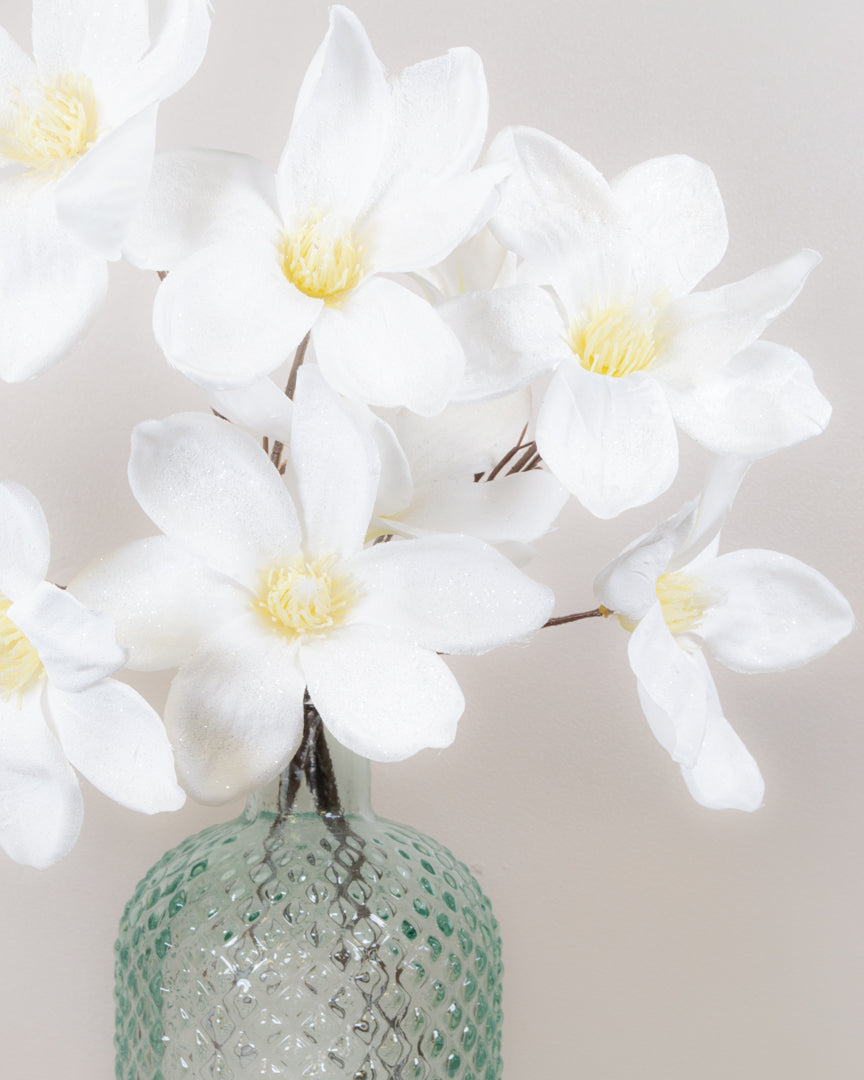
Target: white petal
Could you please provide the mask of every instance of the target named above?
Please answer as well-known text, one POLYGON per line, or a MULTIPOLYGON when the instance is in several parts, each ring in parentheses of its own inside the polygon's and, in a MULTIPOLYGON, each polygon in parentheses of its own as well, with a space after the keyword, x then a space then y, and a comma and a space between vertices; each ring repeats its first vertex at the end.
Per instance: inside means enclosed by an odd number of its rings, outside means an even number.
POLYGON ((852 631, 855 619, 847 600, 823 575, 793 557, 767 550, 740 550, 721 556, 702 569, 700 575, 708 584, 726 592, 726 601, 709 609, 701 628, 706 646, 714 657, 733 670, 744 672, 782 671, 799 666, 825 653, 852 631))
POLYGON ((791 304, 800 292, 810 272, 822 259, 816 252, 806 249, 785 260, 735 283, 708 292, 692 294, 664 306, 657 324, 657 337, 666 343, 656 365, 657 377, 681 389, 691 385, 727 364, 731 357, 753 343, 773 320, 791 304))
POLYGON ((122 241, 133 213, 147 188, 155 147, 157 108, 155 103, 98 141, 56 185, 56 199, 58 220, 73 236, 108 260, 120 259, 122 241))
POLYGON ((129 651, 127 666, 134 670, 156 670, 179 666, 219 625, 233 620, 249 608, 251 597, 248 591, 210 568, 199 558, 165 537, 157 536, 130 543, 91 563, 69 583, 68 591, 89 608, 108 612, 113 618, 118 643, 129 651))
POLYGON ((104 297, 107 286, 107 267, 104 258, 86 248, 57 223, 52 190, 15 176, 0 184, 0 233, 4 237, 0 249, 0 323, 3 344, 0 353, 0 378, 10 382, 19 382, 35 376, 63 357, 88 329, 104 297))
POLYGON ((487 224, 438 265, 418 272, 425 291, 436 290, 435 300, 456 297, 466 293, 508 286, 515 282, 516 255, 499 244, 487 224))
POLYGON ((679 512, 633 542, 615 559, 602 569, 594 580, 595 597, 610 611, 635 620, 641 620, 656 602, 656 579, 666 572, 671 559, 684 543, 691 531, 697 512, 695 501, 684 506, 679 512))
POLYGON ((364 427, 374 442, 381 470, 373 511, 374 515, 395 513, 410 504, 413 486, 410 466, 391 425, 373 413, 366 407, 349 401, 354 416, 364 427))
POLYGON ((735 809, 753 812, 763 804, 764 784, 758 766, 724 716, 712 681, 709 687, 708 716, 704 740, 696 764, 689 768, 682 765, 682 774, 692 796, 698 803, 711 809, 735 809))
POLYGON ((648 160, 627 170, 611 182, 612 192, 630 226, 647 248, 645 290, 664 289, 675 295, 687 294, 723 258, 728 241, 728 231, 723 203, 712 170, 707 166, 681 154, 648 160))
POLYGON ((26 488, 13 482, 0 482, 0 595, 13 601, 36 587, 47 575, 50 553, 50 542, 47 523, 40 504, 26 488))
POLYGON ((366 202, 380 165, 383 146, 392 111, 392 102, 383 69, 357 17, 341 5, 330 8, 330 27, 304 81, 291 129, 277 172, 277 186, 282 214, 289 227, 315 214, 337 213, 349 226, 366 202))
POLYGON ((254 435, 271 437, 285 444, 290 443, 293 409, 293 401, 269 378, 263 377, 247 386, 234 389, 209 391, 208 398, 216 412, 230 421, 238 424, 254 435))
POLYGON ((588 372, 574 361, 560 366, 547 391, 537 421, 537 446, 548 467, 591 513, 600 518, 611 518, 627 509, 650 502, 668 488, 678 471, 678 450, 674 422, 660 384, 650 376, 640 373, 619 378, 588 372))
POLYGON ((101 81, 112 80, 136 63, 149 44, 147 0, 126 0, 122 3, 90 0, 33 0, 32 30, 34 53, 42 81, 50 81, 53 77, 74 72, 82 72, 101 81))
POLYGON ((381 278, 373 278, 351 293, 341 306, 326 308, 312 330, 315 356, 327 381, 342 394, 357 401, 386 407, 403 405, 423 416, 440 412, 454 393, 464 366, 464 356, 457 339, 430 304, 395 282, 381 278))
POLYGON ((501 201, 491 221, 492 230, 503 245, 525 258, 544 264, 550 261, 557 264, 569 249, 617 225, 620 216, 609 185, 592 165, 565 145, 540 131, 524 127, 503 130, 493 142, 489 157, 493 160, 509 159, 517 162, 514 171, 502 188, 501 201))
POLYGON ((154 332, 169 362, 198 384, 214 390, 246 385, 275 369, 289 357, 314 322, 324 303, 302 294, 287 281, 279 265, 277 247, 278 231, 275 225, 272 238, 251 237, 244 242, 222 240, 199 251, 176 265, 159 287, 154 307, 154 332))
POLYGON ((356 610, 356 620, 389 629, 421 646, 438 652, 480 654, 504 644, 524 641, 549 618, 554 600, 551 590, 527 577, 491 546, 465 536, 430 536, 419 539, 379 544, 365 550, 350 562, 351 571, 365 593, 356 610))
POLYGON ((488 113, 488 94, 481 58, 470 48, 454 48, 444 55, 410 66, 392 79, 393 114, 378 181, 381 193, 376 209, 412 198, 419 192, 437 188, 442 180, 449 180, 467 172, 475 163, 485 139, 488 113))
POLYGON ((71 764, 106 796, 133 810, 149 814, 179 809, 185 801, 185 794, 176 782, 172 753, 161 719, 140 695, 124 684, 111 679, 107 679, 79 693, 66 693, 49 686, 46 692, 46 704, 63 750, 71 764))
POLYGON ((512 394, 482 402, 452 404, 436 416, 419 418, 407 410, 395 410, 387 413, 387 417, 409 461, 414 482, 418 487, 433 484, 445 477, 457 479, 491 471, 524 437, 531 415, 531 393, 527 388, 512 394))
POLYGON ((425 187, 397 201, 391 200, 376 205, 371 215, 357 234, 368 253, 369 264, 378 272, 420 272, 440 262, 487 220, 497 202, 497 185, 507 176, 507 169, 498 164, 441 183, 435 187, 425 187))
POLYGON ((167 271, 210 241, 212 231, 265 235, 279 231, 274 178, 270 170, 251 156, 215 150, 187 149, 157 154, 154 160, 149 186, 131 222, 123 244, 124 257, 136 267, 167 271))
POLYGON ((24 695, 19 708, 17 703, 0 701, 0 845, 12 859, 39 869, 47 868, 67 854, 74 845, 80 830, 83 814, 83 802, 76 778, 57 741, 46 725, 42 713, 42 686, 37 686, 24 695))
POLYGON ((749 459, 725 456, 714 459, 710 467, 707 480, 699 499, 691 530, 668 564, 667 572, 696 571, 716 556, 720 533, 742 482, 751 464, 749 459))
POLYGON ((198 69, 204 57, 210 32, 210 0, 162 0, 159 9, 161 17, 151 33, 150 48, 137 64, 130 68, 121 88, 122 96, 120 104, 128 115, 138 111, 154 101, 169 97, 188 82, 198 69))
MULTIPOLYGON (((0 129, 9 127, 14 113, 15 91, 32 84, 36 76, 34 63, 5 29, 0 25, 0 129)), ((0 168, 9 162, 0 154, 0 168)))
POLYGON ((441 658, 377 627, 347 626, 321 640, 312 640, 300 648, 300 659, 308 684, 310 697, 333 736, 347 748, 374 761, 400 761, 425 748, 449 746, 455 737, 457 722, 464 709, 464 698, 453 676, 441 658))
POLYGON ((367 533, 376 494, 380 465, 374 441, 324 381, 316 367, 305 365, 298 370, 291 441, 291 455, 302 512, 304 531, 304 550, 308 556, 335 554, 346 555, 361 549, 367 533))
POLYGON ((691 767, 697 760, 705 734, 707 718, 708 688, 714 684, 701 652, 684 652, 666 626, 660 602, 656 601, 629 637, 628 655, 632 669, 637 678, 640 700, 643 710, 655 737, 675 761, 691 767))
POLYGON ((527 472, 500 476, 493 481, 476 483, 469 479, 448 479, 416 491, 410 507, 399 515, 394 525, 394 532, 400 532, 403 523, 413 530, 465 534, 493 543, 508 541, 531 543, 549 531, 568 498, 568 493, 550 473, 534 469, 527 472))
POLYGON ((817 389, 810 367, 802 357, 788 348, 759 341, 735 356, 726 367, 680 392, 671 386, 667 392, 676 421, 684 431, 714 453, 758 457, 801 442, 823 432, 831 416, 831 405, 817 389))
POLYGON ((300 529, 296 513, 280 475, 253 437, 220 419, 202 414, 179 414, 162 422, 148 421, 134 428, 129 469, 130 487, 145 512, 165 534, 220 571, 251 588, 257 584, 257 571, 264 566, 292 559, 300 547, 300 529))
POLYGON ((125 664, 126 652, 117 644, 113 622, 109 615, 91 611, 67 592, 48 582, 42 582, 10 606, 6 613, 37 650, 50 682, 62 690, 79 691, 116 671, 125 664))
POLYGON ((457 392, 460 401, 469 401, 509 392, 527 384, 571 354, 565 339, 561 313, 554 299, 545 289, 530 285, 516 285, 511 287, 471 293, 446 301, 436 309, 458 338, 465 352, 466 366, 462 382, 457 392))
POLYGON ((296 650, 279 633, 267 631, 252 613, 227 626, 198 650, 173 679, 165 710, 165 723, 174 749, 178 774, 185 789, 199 802, 217 804, 265 785, 285 768, 299 745, 303 728, 303 699, 305 682, 296 663, 296 650))

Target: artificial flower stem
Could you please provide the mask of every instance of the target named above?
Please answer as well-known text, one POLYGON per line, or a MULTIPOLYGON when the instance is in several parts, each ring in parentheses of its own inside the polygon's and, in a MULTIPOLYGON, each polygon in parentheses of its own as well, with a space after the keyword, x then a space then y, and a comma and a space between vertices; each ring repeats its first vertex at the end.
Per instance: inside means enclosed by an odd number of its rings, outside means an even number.
POLYGON ((297 347, 289 376, 285 390, 285 394, 288 398, 293 400, 296 386, 297 374, 304 360, 306 351, 309 343, 311 332, 307 332, 305 336, 297 347))
POLYGON ((562 616, 550 618, 541 628, 556 626, 589 618, 602 617, 607 618, 614 613, 602 606, 588 611, 562 616))

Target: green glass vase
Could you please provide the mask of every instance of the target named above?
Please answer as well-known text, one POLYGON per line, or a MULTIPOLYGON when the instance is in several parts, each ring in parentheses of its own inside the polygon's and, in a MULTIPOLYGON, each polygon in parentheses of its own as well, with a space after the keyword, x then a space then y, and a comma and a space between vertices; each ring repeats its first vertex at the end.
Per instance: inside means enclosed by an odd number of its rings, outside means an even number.
POLYGON ((377 818, 369 806, 369 764, 326 738, 314 707, 307 704, 304 742, 287 770, 269 787, 251 797, 241 817, 206 829, 167 853, 140 882, 122 917, 116 949, 116 1077, 120 1080, 245 1080, 249 1078, 349 1078, 365 1080, 501 1080, 501 941, 491 907, 469 870, 437 842, 411 828, 377 818))

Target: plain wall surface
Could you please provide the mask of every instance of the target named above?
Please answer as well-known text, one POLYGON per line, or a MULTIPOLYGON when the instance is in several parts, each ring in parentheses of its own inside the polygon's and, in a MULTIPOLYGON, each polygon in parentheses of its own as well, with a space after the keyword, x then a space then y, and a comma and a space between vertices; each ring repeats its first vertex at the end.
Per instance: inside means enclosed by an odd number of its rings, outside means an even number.
MULTIPOLYGON (((375 807, 440 838, 475 870, 496 908, 505 942, 505 1074, 508 1080, 555 1078, 602 1080, 804 1080, 861 1076, 864 987, 862 643, 857 633, 812 666, 782 675, 749 677, 714 668, 724 710, 759 762, 766 780, 766 806, 751 816, 696 806, 643 720, 626 657, 626 635, 612 622, 592 621, 541 632, 531 645, 452 663, 469 702, 454 746, 374 771, 375 807)), ((736 280, 805 246, 825 256, 800 297, 765 336, 807 356, 835 412, 825 435, 756 464, 746 481, 724 535, 723 550, 763 546, 792 554, 825 573, 862 613, 864 326, 862 298, 862 88, 859 5, 847 2, 558 0, 359 0, 355 5, 381 58, 393 70, 461 44, 475 47, 485 62, 491 98, 490 134, 509 122, 541 127, 585 155, 608 176, 651 156, 685 152, 712 165, 726 203, 731 235, 728 255, 706 284, 736 280)), ((183 836, 240 809, 196 807, 151 819, 125 811, 86 786, 83 836, 69 858, 44 873, 0 861, 0 921, 4 974, 0 984, 0 1076, 5 1080, 104 1080, 113 1075, 112 942, 123 905, 147 867, 183 836)), ((75 353, 33 383, 0 387, 0 476, 26 484, 42 502, 53 533, 53 580, 63 583, 89 559, 153 529, 128 492, 125 473, 130 428, 138 421, 204 405, 197 389, 168 368, 152 337, 149 319, 156 278, 116 265, 106 308, 75 353)), ((210 50, 197 77, 161 109, 160 148, 200 144, 251 153, 276 167, 302 73, 327 27, 324 1, 216 0, 210 50)), ((594 606, 591 581, 602 564, 697 491, 708 456, 682 437, 682 469, 674 488, 652 506, 600 523, 571 502, 529 570, 556 590, 558 614, 594 606)), ((0 23, 29 45, 29 3, 0 0, 0 23)), ((159 707, 167 677, 135 678, 159 707)))

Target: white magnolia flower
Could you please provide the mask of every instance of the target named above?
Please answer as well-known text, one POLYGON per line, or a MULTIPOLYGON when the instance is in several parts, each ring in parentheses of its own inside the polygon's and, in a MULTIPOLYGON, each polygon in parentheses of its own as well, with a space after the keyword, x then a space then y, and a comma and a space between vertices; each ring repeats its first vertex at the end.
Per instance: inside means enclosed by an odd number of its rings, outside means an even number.
POLYGON ((721 464, 700 501, 686 505, 680 512, 632 544, 599 574, 594 587, 598 599, 631 633, 627 652, 637 681, 641 707, 656 738, 680 766, 689 790, 698 802, 708 807, 753 810, 762 804, 764 785, 757 765, 724 716, 702 647, 716 660, 735 671, 753 673, 789 670, 824 654, 851 631, 855 622, 848 602, 821 574, 794 558, 769 550, 741 550, 717 556, 719 532, 744 471, 734 462, 721 464))
POLYGON ((721 259, 727 243, 725 214, 712 172, 683 155, 656 159, 637 165, 609 183, 583 158, 542 132, 519 128, 499 135, 492 152, 516 160, 490 224, 497 237, 524 260, 519 272, 525 283, 451 300, 446 320, 465 346, 468 372, 479 373, 462 388, 472 397, 524 385, 546 369, 556 368, 538 416, 536 438, 542 457, 563 484, 595 515, 605 519, 655 498, 669 486, 679 466, 676 425, 714 453, 758 457, 823 431, 831 408, 816 388, 807 362, 787 348, 756 340, 768 324, 794 300, 819 256, 807 250, 740 282, 700 294, 690 291, 721 259))
POLYGON ((104 296, 107 284, 107 260, 120 258, 120 242, 136 205, 146 188, 153 156, 157 105, 191 78, 203 58, 209 31, 208 0, 163 0, 151 35, 149 4, 140 0, 118 0, 110 6, 96 0, 33 0, 33 60, 0 27, 0 300, 0 378, 13 383, 30 378, 61 358, 87 329, 104 296))
POLYGON ((386 410, 378 441, 381 448, 382 476, 372 526, 382 534, 391 533, 407 537, 441 533, 462 533, 503 547, 509 557, 523 561, 530 555, 529 545, 551 529, 569 495, 555 477, 540 468, 536 447, 526 435, 531 417, 531 396, 528 389, 489 401, 452 404, 434 418, 419 418, 406 410, 386 410), (394 448, 381 443, 395 435, 394 448))
POLYGON ((499 165, 471 172, 485 136, 488 102, 480 57, 464 48, 410 67, 389 81, 357 17, 341 6, 331 8, 329 32, 306 74, 276 176, 250 158, 211 151, 182 152, 157 158, 151 190, 125 253, 137 265, 171 271, 158 291, 154 314, 155 333, 170 363, 201 385, 218 389, 248 384, 282 364, 310 330, 313 354, 329 384, 351 399, 384 406, 405 405, 421 414, 434 414, 443 408, 459 381, 464 363, 461 347, 427 301, 386 275, 416 271, 439 262, 488 214, 496 185, 507 171, 499 165))
POLYGON ((49 560, 49 536, 42 509, 29 491, 12 483, 0 483, 0 845, 15 860, 40 868, 52 864, 69 852, 79 833, 83 810, 82 798, 73 767, 110 798, 132 809, 148 813, 178 809, 186 799, 176 782, 170 747, 161 721, 145 701, 129 687, 106 677, 123 665, 126 653, 117 645, 110 617, 90 611, 69 593, 44 580, 49 560))
MULTIPOLYGON (((364 428, 377 447, 380 475, 368 539, 389 534, 410 537, 439 533, 467 535, 501 546, 509 558, 522 564, 531 554, 527 546, 550 530, 569 494, 551 474, 536 467, 536 448, 525 434, 531 418, 531 394, 526 390, 491 401, 449 406, 435 417, 420 417, 406 409, 382 410, 380 416, 365 406, 348 402, 354 420, 364 428)), ((216 413, 267 440, 268 447, 290 444, 293 402, 266 377, 244 388, 210 392, 209 398, 216 413)))
POLYGON ((263 784, 285 767, 300 742, 305 689, 337 741, 375 761, 399 760, 423 748, 449 745, 465 702, 440 653, 477 653, 524 638, 546 621, 553 601, 549 590, 526 577, 491 547, 466 537, 434 537, 364 546, 376 492, 379 465, 374 443, 324 383, 316 367, 302 367, 299 374, 291 427, 290 466, 283 479, 252 436, 215 417, 192 413, 140 425, 134 433, 129 479, 139 503, 165 534, 129 545, 86 570, 70 587, 88 603, 98 601, 114 614, 120 641, 129 647, 131 668, 177 667, 164 714, 184 785, 201 802, 218 802, 263 784))

